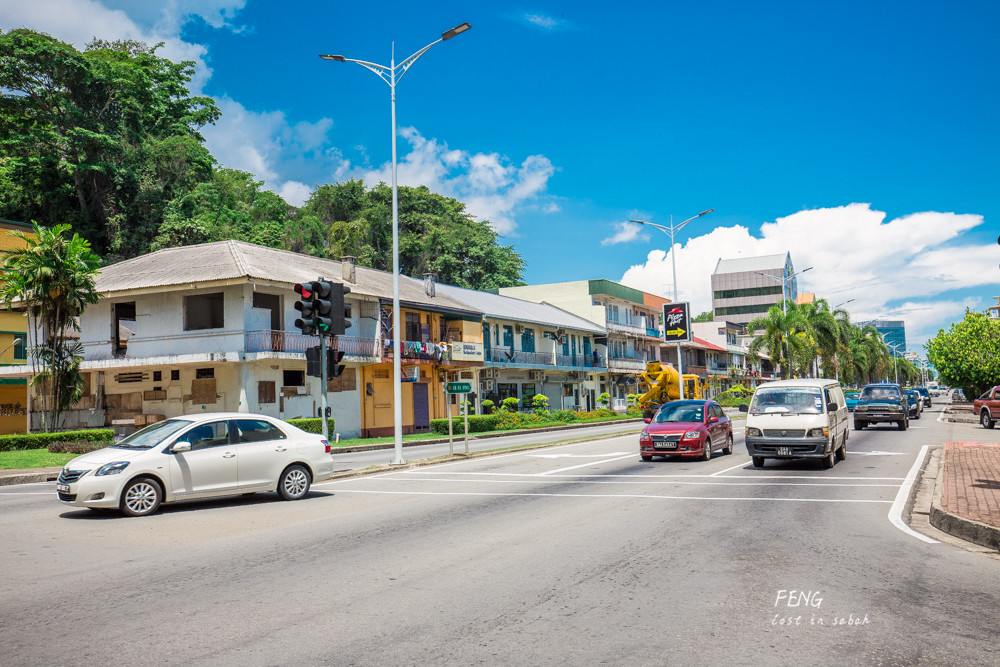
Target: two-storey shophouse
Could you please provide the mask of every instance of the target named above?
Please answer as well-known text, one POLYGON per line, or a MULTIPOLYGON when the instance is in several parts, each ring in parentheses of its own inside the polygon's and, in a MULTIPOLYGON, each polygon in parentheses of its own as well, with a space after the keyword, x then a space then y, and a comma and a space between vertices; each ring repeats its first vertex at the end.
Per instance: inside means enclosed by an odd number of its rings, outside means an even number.
POLYGON ((637 375, 645 370, 647 362, 660 360, 659 343, 663 336, 661 327, 662 305, 670 300, 607 280, 585 280, 550 284, 503 288, 497 290, 503 295, 554 305, 605 328, 608 335, 596 341, 607 348, 607 372, 600 376, 598 392, 611 394, 617 408, 624 409, 627 394, 637 392, 637 375))
POLYGON ((529 405, 532 395, 541 394, 547 396, 550 409, 578 409, 589 410, 598 407, 597 396, 601 376, 607 374, 607 347, 597 342, 606 338, 606 328, 549 304, 524 300, 507 296, 439 284, 438 291, 483 313, 482 332, 485 354, 485 366, 481 374, 479 401, 488 399, 498 406, 506 398, 517 398, 523 407, 529 405))
MULTIPOLYGON (((285 418, 319 416, 321 380, 307 375, 305 350, 318 344, 318 337, 303 335, 293 324, 296 318, 294 284, 324 278, 350 287, 346 302, 352 307, 348 334, 331 340, 331 347, 344 352, 344 374, 330 380, 325 388, 335 421, 335 431, 345 437, 392 432, 392 274, 356 266, 350 257, 338 262, 233 240, 162 250, 103 268, 96 279, 101 301, 87 308, 80 320, 84 360, 81 365, 86 382, 82 401, 67 416, 67 427, 140 424, 166 417, 204 411, 254 412, 285 418)), ((402 345, 404 433, 429 429, 429 419, 449 414, 441 384, 448 374, 482 367, 481 314, 442 295, 430 296, 421 281, 400 276, 400 298, 404 340, 402 345), (461 343, 454 357, 447 341, 461 343)), ((22 375, 31 374, 28 367, 19 368, 22 375)))

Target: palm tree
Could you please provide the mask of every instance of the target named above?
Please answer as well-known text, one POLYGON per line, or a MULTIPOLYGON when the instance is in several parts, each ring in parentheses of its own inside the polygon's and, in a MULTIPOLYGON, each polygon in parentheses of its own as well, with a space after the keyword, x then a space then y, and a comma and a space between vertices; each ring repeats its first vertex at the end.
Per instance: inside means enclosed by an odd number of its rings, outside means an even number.
POLYGON ((746 325, 747 332, 759 332, 751 342, 748 351, 748 357, 753 362, 758 361, 762 351, 766 350, 774 366, 781 365, 783 376, 787 379, 790 375, 793 359, 802 349, 803 344, 797 336, 803 329, 800 316, 793 301, 785 301, 783 309, 781 304, 772 306, 764 316, 756 318, 746 325))
POLYGON ((100 266, 100 258, 90 250, 90 243, 76 234, 68 238, 69 224, 58 225, 51 229, 41 228, 35 222, 33 237, 20 231, 10 234, 24 241, 24 247, 8 252, 4 263, 5 281, 0 288, 0 298, 10 310, 15 301, 25 307, 32 328, 30 357, 34 374, 31 383, 44 389, 43 393, 52 397, 46 404, 45 431, 52 431, 59 427, 62 412, 81 396, 83 380, 78 367, 82 357, 82 345, 69 337, 71 332, 80 330, 78 319, 86 306, 99 301, 95 285, 95 276, 100 266))

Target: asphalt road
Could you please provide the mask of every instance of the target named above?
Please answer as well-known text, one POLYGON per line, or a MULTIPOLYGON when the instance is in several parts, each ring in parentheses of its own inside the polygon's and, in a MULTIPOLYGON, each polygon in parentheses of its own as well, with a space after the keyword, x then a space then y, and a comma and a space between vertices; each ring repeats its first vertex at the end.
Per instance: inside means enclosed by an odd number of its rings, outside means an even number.
POLYGON ((155 516, 132 520, 59 506, 50 483, 0 489, 0 566, 4 579, 0 610, 2 664, 336 664, 340 665, 473 664, 561 665, 764 664, 995 665, 1000 599, 1000 560, 906 532, 891 521, 891 511, 923 446, 983 436, 978 427, 935 422, 937 405, 905 433, 886 427, 851 433, 848 458, 829 471, 809 462, 770 462, 762 471, 751 466, 738 430, 736 454, 707 461, 639 461, 635 434, 318 484, 303 502, 278 502, 270 494, 168 506, 155 516))

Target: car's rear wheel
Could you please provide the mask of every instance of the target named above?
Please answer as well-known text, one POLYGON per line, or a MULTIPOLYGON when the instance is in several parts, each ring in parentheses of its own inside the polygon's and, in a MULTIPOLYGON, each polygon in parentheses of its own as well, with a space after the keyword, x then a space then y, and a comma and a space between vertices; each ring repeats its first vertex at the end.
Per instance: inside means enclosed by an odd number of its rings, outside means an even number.
POLYGON ((765 460, 763 456, 752 456, 752 462, 755 468, 763 468, 765 460))
POLYGON ((995 421, 992 418, 990 413, 987 409, 983 409, 981 413, 980 421, 982 426, 987 429, 993 429, 995 421))
POLYGON ((726 446, 722 451, 724 455, 731 455, 733 452, 733 437, 731 433, 727 437, 727 442, 726 446))
POLYGON ((279 480, 277 491, 280 497, 284 500, 295 500, 300 499, 308 493, 311 482, 311 476, 308 470, 304 466, 295 464, 285 469, 279 480))
POLYGON ((133 517, 146 516, 155 513, 162 501, 163 493, 161 486, 156 480, 146 477, 139 477, 127 483, 122 492, 119 506, 120 510, 124 515, 133 517))

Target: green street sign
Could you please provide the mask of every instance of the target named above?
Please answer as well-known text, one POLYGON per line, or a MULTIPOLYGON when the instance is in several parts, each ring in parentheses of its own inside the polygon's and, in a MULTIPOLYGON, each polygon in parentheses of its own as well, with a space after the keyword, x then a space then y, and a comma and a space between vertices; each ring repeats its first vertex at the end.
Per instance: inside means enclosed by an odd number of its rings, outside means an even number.
POLYGON ((464 382, 466 383, 446 383, 446 393, 451 394, 465 394, 471 392, 471 383, 464 382))

